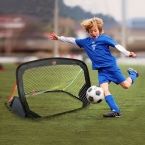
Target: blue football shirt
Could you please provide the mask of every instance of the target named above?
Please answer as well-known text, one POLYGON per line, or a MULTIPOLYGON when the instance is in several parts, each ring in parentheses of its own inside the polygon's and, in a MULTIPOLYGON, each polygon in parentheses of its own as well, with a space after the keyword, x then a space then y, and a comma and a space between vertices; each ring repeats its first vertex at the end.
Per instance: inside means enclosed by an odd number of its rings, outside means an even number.
POLYGON ((86 52, 88 56, 91 60, 92 61, 92 65, 93 69, 97 69, 106 67, 115 66, 116 66, 116 61, 115 57, 111 54, 110 50, 110 46, 113 47, 118 44, 116 40, 115 40, 111 37, 110 36, 105 34, 100 34, 102 35, 98 35, 100 36, 96 38, 89 37, 82 39, 77 39, 75 40, 77 45, 81 48, 83 48, 85 52, 86 52))

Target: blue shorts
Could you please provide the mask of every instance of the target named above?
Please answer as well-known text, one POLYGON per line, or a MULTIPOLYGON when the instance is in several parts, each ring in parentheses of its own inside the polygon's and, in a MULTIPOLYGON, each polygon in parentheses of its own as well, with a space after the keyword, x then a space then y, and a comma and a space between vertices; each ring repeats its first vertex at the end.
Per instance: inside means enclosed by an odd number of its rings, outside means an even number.
POLYGON ((117 84, 119 84, 126 80, 125 76, 123 75, 120 69, 121 68, 116 67, 118 66, 114 66, 112 67, 102 68, 98 70, 98 75, 99 85, 103 83, 108 82, 108 83, 113 82, 117 84))

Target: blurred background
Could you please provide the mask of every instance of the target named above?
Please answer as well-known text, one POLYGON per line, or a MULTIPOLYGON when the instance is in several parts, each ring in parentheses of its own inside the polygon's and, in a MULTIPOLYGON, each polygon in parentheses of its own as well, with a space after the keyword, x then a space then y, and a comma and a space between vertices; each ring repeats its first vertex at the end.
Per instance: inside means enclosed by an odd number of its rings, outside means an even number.
MULTIPOLYGON (((5 0, 0 2, 0 63, 7 63, 14 62, 19 63, 36 59, 50 57, 58 56, 63 57, 68 57, 75 58, 83 60, 87 60, 87 57, 84 53, 82 49, 76 48, 72 45, 70 45, 59 42, 48 40, 44 34, 55 31, 59 35, 75 37, 85 37, 86 33, 82 29, 80 26, 80 22, 84 19, 94 17, 94 16, 99 17, 103 19, 105 23, 104 28, 106 33, 117 39, 118 42, 131 51, 135 51, 137 54, 140 62, 143 64, 143 59, 145 55, 145 19, 144 0, 134 0, 133 2, 130 0, 101 0, 103 1, 95 0, 30 0, 26 0, 22 1, 18 0, 5 0)), ((126 62, 126 58, 125 58, 117 51, 113 50, 114 55, 115 55, 119 58, 123 58, 122 61, 126 62)))

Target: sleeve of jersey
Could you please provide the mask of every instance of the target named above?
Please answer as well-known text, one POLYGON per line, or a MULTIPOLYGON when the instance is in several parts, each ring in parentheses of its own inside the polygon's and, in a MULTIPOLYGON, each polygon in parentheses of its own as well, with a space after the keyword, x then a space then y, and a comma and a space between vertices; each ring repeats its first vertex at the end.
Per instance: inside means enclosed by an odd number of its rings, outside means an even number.
POLYGON ((106 43, 108 43, 106 44, 112 47, 115 47, 116 44, 117 46, 118 42, 116 40, 109 36, 106 36, 106 38, 104 38, 106 43))
POLYGON ((130 52, 128 51, 122 46, 118 44, 114 46, 116 47, 115 48, 122 53, 127 56, 131 55, 130 54, 130 52))
POLYGON ((109 45, 110 46, 111 46, 115 48, 122 53, 127 56, 131 55, 129 54, 131 53, 124 48, 124 47, 119 44, 118 43, 117 41, 112 38, 108 36, 106 40, 106 41, 109 45))
POLYGON ((81 48, 83 48, 82 43, 83 45, 83 43, 82 39, 76 39, 75 41, 77 45, 81 48))
POLYGON ((72 44, 77 47, 78 47, 77 42, 76 44, 75 38, 71 37, 69 37, 59 36, 58 39, 59 40, 63 42, 72 44))

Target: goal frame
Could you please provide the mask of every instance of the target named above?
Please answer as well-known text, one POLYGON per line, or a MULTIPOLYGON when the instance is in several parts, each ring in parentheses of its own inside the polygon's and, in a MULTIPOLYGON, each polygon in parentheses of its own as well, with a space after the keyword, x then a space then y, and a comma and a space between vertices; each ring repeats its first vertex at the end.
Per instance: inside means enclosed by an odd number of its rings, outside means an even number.
MULTIPOLYGON (((89 102, 86 97, 85 93, 90 86, 91 86, 89 74, 88 68, 86 64, 83 61, 76 59, 56 57, 55 58, 53 57, 54 58, 50 58, 40 59, 24 63, 19 65, 16 70, 16 82, 18 93, 19 103, 21 103, 21 105, 24 111, 25 115, 25 117, 38 118, 43 117, 41 116, 35 112, 31 111, 31 108, 30 108, 25 96, 24 89, 23 78, 23 74, 24 74, 26 70, 37 67, 47 66, 54 65, 77 65, 81 67, 83 71, 85 80, 85 82, 84 86, 80 89, 79 94, 79 98, 75 98, 82 102, 82 107, 80 108, 84 108, 88 106, 89 104, 89 102)), ((61 113, 50 115, 53 116, 55 116, 66 113, 66 112, 61 112, 61 113)), ((81 109, 79 108, 77 109, 76 109, 68 111, 67 112, 72 112, 76 110, 81 109)), ((74 96, 73 96, 74 98, 76 97, 74 96)), ((49 117, 51 117, 50 116, 46 116, 49 117)))

